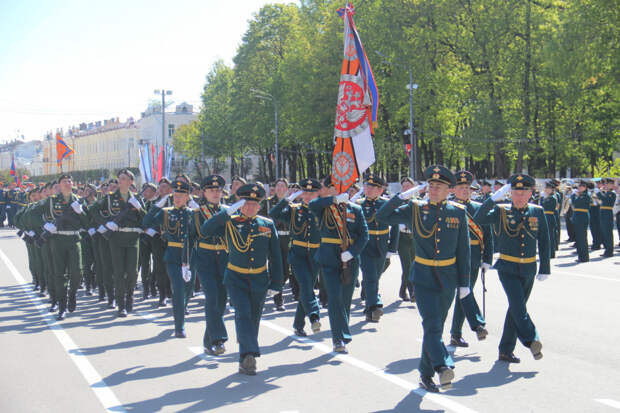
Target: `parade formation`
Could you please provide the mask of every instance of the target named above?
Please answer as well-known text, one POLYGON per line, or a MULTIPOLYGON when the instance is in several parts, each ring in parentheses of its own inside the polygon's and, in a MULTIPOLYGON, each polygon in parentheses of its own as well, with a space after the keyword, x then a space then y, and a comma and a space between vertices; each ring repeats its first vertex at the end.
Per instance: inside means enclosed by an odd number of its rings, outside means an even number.
POLYGON ((22 190, 12 185, 1 193, 1 213, 8 217, 7 223, 25 242, 34 289, 49 300, 49 310, 60 321, 79 307, 78 291, 83 288, 85 296, 97 294, 100 302, 121 318, 133 312, 134 292, 140 288, 142 301, 159 297, 157 307, 166 307, 171 298, 175 337, 186 338, 185 323, 188 302, 198 289, 204 292, 205 330, 202 342, 205 353, 215 356, 225 355, 228 336, 223 319, 229 305, 234 310, 236 334, 239 346, 239 373, 255 376, 260 353, 259 326, 265 301, 271 296, 278 308, 286 277, 298 306, 291 324, 297 336, 306 337, 306 321, 315 335, 328 325, 320 319, 319 289, 325 294, 334 353, 345 353, 354 336, 349 325, 352 298, 359 285, 367 323, 379 323, 383 315, 380 282, 388 256, 399 255, 403 270, 400 298, 417 302, 424 332, 420 367, 420 386, 433 393, 450 387, 455 375, 455 364, 443 341, 446 320, 451 312, 450 346, 469 347, 462 333, 465 318, 479 341, 487 338, 484 303, 477 303, 471 289, 493 267, 498 273, 508 304, 497 359, 511 364, 521 362, 514 352, 518 341, 538 360, 543 357, 542 341, 526 305, 536 280, 543 281, 551 274, 550 263, 560 242, 560 216, 569 216, 569 241, 574 241, 578 263, 587 262, 591 251, 602 249, 601 258, 613 256, 613 227, 620 224, 619 182, 611 177, 594 181, 545 180, 538 191, 535 179, 525 174, 514 174, 494 192, 478 191, 490 183, 464 170, 453 172, 439 164, 427 167, 423 183, 404 177, 401 192, 386 194, 387 182, 375 173, 366 173, 362 189, 351 195, 337 192, 330 177, 303 179, 297 184, 280 181, 269 185, 275 194, 267 200, 265 185, 238 177, 227 195, 224 177, 210 174, 201 181, 201 196, 190 195, 192 183, 186 175, 161 180, 158 186, 146 184, 136 192, 133 173, 123 168, 116 178, 97 186, 74 183, 70 174, 61 174, 56 181, 22 190), (592 243, 588 242, 588 229, 592 230, 592 243), (136 287, 140 271, 141 285, 136 287))

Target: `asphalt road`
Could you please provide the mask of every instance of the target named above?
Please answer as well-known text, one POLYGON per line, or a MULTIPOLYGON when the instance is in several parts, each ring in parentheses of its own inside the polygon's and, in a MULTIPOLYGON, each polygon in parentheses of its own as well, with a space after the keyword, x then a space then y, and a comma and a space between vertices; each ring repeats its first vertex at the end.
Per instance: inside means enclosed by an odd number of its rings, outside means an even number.
MULTIPOLYGON (((0 237, 0 412, 95 412, 107 410, 119 412, 200 411, 239 412, 441 412, 620 412, 620 297, 620 248, 613 258, 599 259, 600 252, 591 253, 592 262, 578 265, 568 244, 562 242, 559 257, 552 261, 552 275, 545 282, 536 282, 528 307, 543 342, 543 360, 534 361, 528 349, 518 344, 515 354, 523 359, 519 365, 497 362, 497 347, 508 302, 493 270, 488 273, 486 307, 489 337, 480 343, 467 328, 464 335, 471 347, 455 350, 456 376, 452 390, 430 395, 419 388, 417 368, 422 338, 421 321, 415 305, 399 300, 400 266, 396 257, 380 281, 386 314, 378 324, 365 323, 358 288, 354 295, 351 324, 355 335, 347 356, 332 354, 327 311, 321 310, 323 331, 304 340, 291 335, 295 304, 287 293, 284 313, 275 312, 272 302, 266 304, 259 337, 261 348, 257 377, 238 375, 238 356, 232 311, 225 316, 228 333, 227 353, 218 358, 202 354, 202 338, 205 325, 202 295, 191 300, 186 339, 174 339, 171 308, 157 309, 157 299, 142 301, 138 290, 136 311, 125 319, 117 319, 114 312, 78 291, 78 310, 59 323, 47 312, 48 304, 33 293, 24 243, 9 230, 1 230, 0 237)), ((449 340, 450 314, 443 339, 449 340)), ((480 280, 474 290, 481 304, 480 280)))

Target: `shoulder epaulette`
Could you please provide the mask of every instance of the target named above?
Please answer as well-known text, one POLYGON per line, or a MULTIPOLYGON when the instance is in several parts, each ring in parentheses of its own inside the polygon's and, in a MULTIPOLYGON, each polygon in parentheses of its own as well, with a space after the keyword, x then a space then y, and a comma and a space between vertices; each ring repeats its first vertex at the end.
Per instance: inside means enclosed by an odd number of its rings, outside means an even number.
POLYGON ((290 206, 292 208, 298 208, 302 206, 302 203, 291 203, 290 206))
POLYGON ((447 201, 448 204, 459 208, 463 210, 467 209, 466 208, 465 205, 463 205, 457 202, 453 201, 447 201))
POLYGON ((175 208, 173 207, 165 207, 163 208, 162 209, 162 210, 169 211, 175 208))
POLYGON ((236 219, 240 217, 240 214, 235 214, 231 216, 230 217, 231 220, 236 219))

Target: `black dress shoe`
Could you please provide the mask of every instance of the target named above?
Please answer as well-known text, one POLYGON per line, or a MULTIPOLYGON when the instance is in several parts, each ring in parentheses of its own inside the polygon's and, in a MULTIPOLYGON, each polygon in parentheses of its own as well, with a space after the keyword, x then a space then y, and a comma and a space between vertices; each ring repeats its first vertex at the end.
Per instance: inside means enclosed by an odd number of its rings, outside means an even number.
POLYGON ((499 353, 499 357, 498 360, 503 361, 510 363, 520 363, 520 359, 514 355, 514 353, 507 354, 505 353, 499 353))
POLYGON ((45 297, 45 293, 46 292, 42 291, 39 293, 39 297, 45 297))
POLYGON ((76 307, 76 295, 75 293, 71 293, 70 295, 69 293, 68 304, 68 311, 71 313, 75 311, 76 307))
POLYGON ((98 298, 98 302, 102 302, 105 301, 105 297, 104 295, 100 295, 98 298))
POLYGON ((178 338, 185 338, 187 337, 185 331, 183 330, 179 330, 181 331, 175 331, 175 337, 178 338))
POLYGON ((92 290, 89 288, 88 288, 85 293, 86 296, 92 296, 93 294, 92 290))
POLYGON ((125 306, 126 310, 128 313, 133 311, 133 295, 129 295, 127 296, 126 297, 125 306))
POLYGON ((543 356, 541 351, 542 349, 542 344, 539 340, 535 340, 531 342, 529 347, 535 360, 540 360, 543 356))
POLYGON ((56 317, 57 320, 59 321, 64 320, 65 316, 65 314, 64 309, 63 311, 59 311, 59 312, 56 317))
POLYGON ((454 373, 453 369, 446 366, 441 366, 443 367, 439 367, 438 372, 440 384, 443 389, 448 389, 452 387, 451 383, 454 378, 454 373))
POLYGON ((115 300, 108 300, 107 308, 110 309, 114 309, 116 305, 115 300))
POLYGON ((405 285, 401 285, 399 292, 399 297, 404 301, 409 301, 409 298, 407 292, 407 286, 405 285))
POLYGON ((189 310, 187 308, 186 310, 185 308, 184 313, 186 316, 190 314, 189 310))
POLYGON ((163 297, 164 298, 160 298, 158 305, 160 307, 166 307, 167 305, 167 298, 163 297))
POLYGON ((295 329, 294 332, 295 335, 301 337, 307 337, 307 333, 302 329, 295 329))
POLYGON ((478 340, 481 341, 485 340, 488 334, 488 331, 483 326, 479 325, 475 330, 477 337, 478 340))
POLYGON ((127 317, 127 311, 124 309, 120 309, 118 312, 118 317, 123 317, 123 318, 127 317))
POLYGON ((54 302, 49 309, 49 312, 56 312, 58 308, 57 303, 54 302))
POLYGON ((461 347, 465 348, 469 347, 469 345, 462 337, 458 338, 454 337, 451 337, 450 344, 451 345, 457 347, 461 347))
POLYGON ((428 377, 422 376, 420 378, 420 386, 427 391, 433 393, 438 393, 439 389, 434 382, 432 377, 428 377))

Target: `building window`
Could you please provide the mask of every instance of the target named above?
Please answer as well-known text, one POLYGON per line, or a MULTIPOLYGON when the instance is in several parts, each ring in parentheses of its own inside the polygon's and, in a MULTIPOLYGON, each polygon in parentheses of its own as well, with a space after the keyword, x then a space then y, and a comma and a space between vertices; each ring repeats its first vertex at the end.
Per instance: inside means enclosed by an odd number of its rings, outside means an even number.
POLYGON ((168 127, 168 135, 169 139, 170 137, 171 139, 174 134, 175 130, 175 125, 173 124, 169 124, 168 127))

